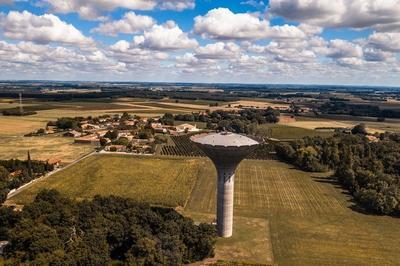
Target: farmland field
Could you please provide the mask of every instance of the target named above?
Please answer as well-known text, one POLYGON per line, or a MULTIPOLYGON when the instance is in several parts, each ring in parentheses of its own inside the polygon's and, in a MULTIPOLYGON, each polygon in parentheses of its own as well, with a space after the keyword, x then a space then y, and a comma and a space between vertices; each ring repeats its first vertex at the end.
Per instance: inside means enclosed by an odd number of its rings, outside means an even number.
POLYGON ((256 131, 257 135, 265 137, 273 138, 283 140, 299 139, 308 136, 312 137, 316 136, 327 137, 331 136, 334 133, 326 132, 319 132, 315 130, 306 128, 292 126, 277 124, 263 124, 258 126, 256 131))
POLYGON ((63 164, 71 162, 94 150, 94 146, 89 144, 74 144, 72 138, 67 138, 53 135, 49 136, 25 137, 21 136, 9 137, 6 136, 0 137, 0 159, 5 159, 16 158, 26 160, 28 149, 30 152, 31 158, 35 160, 46 160, 50 158, 56 158, 61 160, 63 164))
POLYGON ((192 189, 198 175, 199 170, 202 166, 201 162, 188 159, 147 159, 129 156, 117 156, 95 155, 81 161, 69 168, 40 181, 32 187, 11 199, 20 204, 31 201, 39 190, 45 188, 54 188, 59 190, 63 194, 69 197, 78 199, 91 198, 96 195, 116 195, 133 198, 139 201, 168 206, 184 206, 192 189))
MULTIPOLYGON (((274 262, 280 265, 393 265, 400 261, 400 234, 399 230, 400 222, 398 218, 372 216, 359 213, 349 208, 351 204, 348 196, 331 180, 325 176, 313 175, 297 170, 286 164, 275 161, 249 161, 243 162, 238 170, 235 180, 235 208, 234 212, 237 217, 262 218, 269 222, 269 228, 264 229, 271 232, 271 239, 274 262)), ((186 209, 189 212, 215 213, 215 194, 216 186, 215 173, 212 168, 206 168, 202 176, 210 178, 199 178, 186 209)))
MULTIPOLYGON (((239 167, 235 182, 234 238, 218 240, 215 260, 285 265, 396 265, 400 259, 400 219, 382 216, 365 215, 351 209, 350 198, 326 175, 315 175, 294 169, 289 165, 276 161, 260 161, 246 160, 239 167)), ((91 197, 96 194, 112 194, 130 197, 143 201, 170 206, 185 205, 183 213, 199 221, 212 222, 215 218, 216 172, 210 161, 203 159, 179 158, 159 158, 119 156, 92 156, 77 164, 34 185, 11 199, 17 203, 25 203, 31 201, 40 188, 56 188, 65 194, 79 199, 91 197)))

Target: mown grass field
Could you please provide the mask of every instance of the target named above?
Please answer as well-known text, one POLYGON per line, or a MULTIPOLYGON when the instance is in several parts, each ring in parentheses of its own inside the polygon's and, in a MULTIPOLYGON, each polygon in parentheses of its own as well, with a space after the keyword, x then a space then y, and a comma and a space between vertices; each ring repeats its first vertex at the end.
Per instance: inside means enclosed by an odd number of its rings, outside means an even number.
MULTIPOLYGON (((237 217, 242 217, 268 220, 269 227, 264 230, 271 232, 270 239, 273 252, 274 263, 281 265, 396 265, 400 260, 400 219, 362 214, 352 210, 350 199, 334 182, 324 175, 313 175, 297 170, 286 164, 275 161, 244 161, 238 170, 235 181, 235 208, 234 212, 237 217)), ((198 180, 186 210, 192 212, 215 213, 216 186, 215 173, 212 168, 205 168, 202 176, 207 177, 198 180)), ((238 243, 243 240, 239 238, 238 243)))
POLYGON ((315 136, 328 137, 334 134, 330 132, 321 132, 311 129, 304 128, 285 125, 279 124, 262 124, 257 127, 256 134, 260 136, 272 138, 276 139, 285 140, 299 139, 308 136, 313 137, 315 136))
MULTIPOLYGON (((400 260, 400 219, 380 216, 366 215, 351 209, 350 198, 326 175, 309 174, 295 169, 289 165, 275 161, 265 161, 245 160, 239 167, 235 182, 235 211, 234 237, 229 239, 218 239, 215 260, 285 265, 396 265, 400 260)), ((36 193, 43 188, 56 188, 66 195, 79 199, 92 197, 96 194, 126 196, 142 201, 169 206, 182 206, 188 200, 182 213, 200 221, 212 222, 215 218, 216 182, 216 172, 210 161, 204 159, 129 157, 104 155, 91 157, 57 174, 37 183, 11 200, 23 204, 32 200, 36 193)))
POLYGON ((80 200, 92 198, 96 195, 118 195, 124 197, 133 198, 141 202, 147 202, 153 204, 175 207, 185 205, 197 178, 199 170, 202 166, 201 162, 191 159, 152 159, 140 158, 135 156, 103 155, 94 155, 66 169, 40 181, 30 188, 17 195, 11 200, 19 204, 25 204, 33 200, 38 191, 44 188, 48 189, 53 188, 58 190, 66 196, 80 200))

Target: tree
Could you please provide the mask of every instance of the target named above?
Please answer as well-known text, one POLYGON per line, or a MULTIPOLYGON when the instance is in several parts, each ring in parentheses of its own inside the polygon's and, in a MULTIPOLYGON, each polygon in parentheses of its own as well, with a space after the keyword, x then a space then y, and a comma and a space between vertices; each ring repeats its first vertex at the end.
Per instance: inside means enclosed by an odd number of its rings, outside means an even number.
POLYGON ((0 165, 0 182, 7 182, 9 177, 9 172, 4 166, 0 165))
POLYGON ((78 120, 77 120, 73 118, 62 117, 64 118, 60 118, 55 122, 56 126, 60 129, 73 129, 78 128, 78 120))
POLYGON ((127 146, 129 143, 129 139, 125 137, 120 137, 120 138, 114 141, 113 144, 116 145, 120 145, 127 146))
POLYGON ((102 147, 106 146, 106 145, 108 142, 106 138, 100 138, 100 144, 102 147))
POLYGON ((357 125, 353 128, 351 132, 352 132, 352 134, 368 135, 366 134, 369 132, 367 132, 365 124, 359 124, 357 125))
POLYGON ((7 194, 8 196, 9 190, 8 185, 4 182, 0 181, 0 206, 7 198, 7 194))
POLYGON ((115 130, 109 131, 104 135, 104 138, 107 138, 113 140, 117 139, 119 135, 119 132, 116 128, 115 130))
POLYGON ((169 113, 165 113, 163 117, 160 119, 161 123, 163 123, 165 125, 173 126, 174 124, 175 119, 173 114, 169 113))
POLYGON ((131 115, 128 113, 126 112, 125 111, 122 115, 120 120, 122 121, 131 119, 131 115))

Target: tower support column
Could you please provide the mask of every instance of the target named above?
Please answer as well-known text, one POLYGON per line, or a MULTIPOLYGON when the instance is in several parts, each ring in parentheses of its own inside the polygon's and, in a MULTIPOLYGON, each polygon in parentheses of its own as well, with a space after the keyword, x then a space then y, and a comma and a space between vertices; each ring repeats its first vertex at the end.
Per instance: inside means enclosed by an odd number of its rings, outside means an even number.
POLYGON ((219 236, 224 237, 232 237, 233 219, 234 191, 234 185, 235 171, 237 166, 223 167, 221 166, 217 168, 218 175, 217 194, 217 232, 219 236))

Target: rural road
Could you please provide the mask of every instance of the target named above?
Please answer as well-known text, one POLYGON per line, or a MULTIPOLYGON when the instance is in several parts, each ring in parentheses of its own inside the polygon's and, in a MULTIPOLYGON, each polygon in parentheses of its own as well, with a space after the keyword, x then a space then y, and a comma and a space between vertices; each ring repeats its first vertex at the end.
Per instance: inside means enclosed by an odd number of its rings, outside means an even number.
POLYGON ((13 191, 10 192, 7 196, 7 200, 8 200, 17 195, 21 192, 30 187, 37 182, 44 179, 49 177, 53 175, 62 170, 64 170, 87 158, 97 153, 98 152, 94 151, 74 161, 66 166, 55 170, 46 174, 45 175, 33 180, 30 182, 21 186, 13 191))

